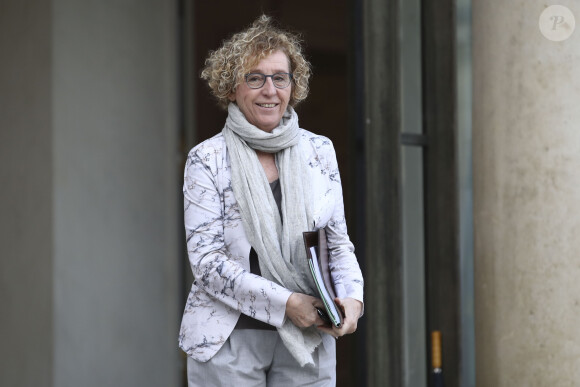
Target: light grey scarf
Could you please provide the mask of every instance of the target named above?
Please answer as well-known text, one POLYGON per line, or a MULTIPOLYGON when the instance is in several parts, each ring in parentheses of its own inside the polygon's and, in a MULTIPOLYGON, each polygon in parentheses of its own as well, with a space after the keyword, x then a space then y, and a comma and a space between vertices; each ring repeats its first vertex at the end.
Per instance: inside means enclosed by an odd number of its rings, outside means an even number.
MULTIPOLYGON (((306 180, 307 174, 304 160, 297 145, 300 137, 297 114, 290 106, 278 126, 269 133, 250 124, 236 104, 230 103, 226 123, 223 131, 231 164, 232 188, 240 209, 244 230, 251 245, 257 253, 262 276, 277 283, 294 292, 298 292, 312 295, 316 294, 315 287, 310 275, 303 242, 302 232, 313 229, 312 215, 308 203, 310 182, 306 180), (275 153, 275 159, 279 174, 282 193, 281 209, 284 222, 281 218, 264 171, 254 150, 275 153)), ((315 327, 301 329, 297 327, 287 318, 282 327, 277 329, 288 350, 302 366, 313 362, 312 353, 321 342, 321 335, 315 327)))

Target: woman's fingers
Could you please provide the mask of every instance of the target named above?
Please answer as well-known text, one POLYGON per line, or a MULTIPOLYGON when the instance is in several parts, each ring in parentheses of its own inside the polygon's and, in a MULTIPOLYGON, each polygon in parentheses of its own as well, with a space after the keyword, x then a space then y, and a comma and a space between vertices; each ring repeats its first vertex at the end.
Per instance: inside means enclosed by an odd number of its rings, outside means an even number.
POLYGON ((287 302, 286 307, 286 316, 297 326, 302 328, 314 325, 321 331, 332 335, 337 338, 341 336, 355 332, 358 324, 358 319, 362 311, 362 302, 351 298, 343 298, 345 299, 336 298, 335 301, 343 313, 344 318, 343 325, 339 328, 330 325, 323 320, 318 313, 317 308, 324 310, 324 303, 318 298, 300 293, 292 293, 287 302))
POLYGON ((308 327, 314 325, 320 325, 324 323, 320 316, 318 314, 316 307, 324 307, 320 299, 305 294, 297 293, 292 293, 287 302, 286 307, 286 314, 297 327, 308 327))
POLYGON ((319 326, 318 329, 323 332, 330 334, 336 338, 337 338, 346 334, 354 333, 356 331, 358 323, 358 319, 362 311, 362 304, 360 301, 350 298, 343 298, 345 299, 336 298, 335 301, 342 310, 344 318, 342 326, 339 328, 328 326, 319 326))
POLYGON ((325 308, 324 304, 321 299, 313 297, 311 298, 315 301, 313 301, 313 306, 320 309, 324 310, 325 308))

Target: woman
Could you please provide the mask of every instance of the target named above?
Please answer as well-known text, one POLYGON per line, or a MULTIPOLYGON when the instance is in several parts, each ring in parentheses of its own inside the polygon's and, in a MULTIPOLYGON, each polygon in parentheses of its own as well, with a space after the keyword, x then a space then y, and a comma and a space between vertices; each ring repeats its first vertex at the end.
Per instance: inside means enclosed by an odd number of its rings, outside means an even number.
POLYGON ((186 305, 179 338, 180 346, 188 355, 188 380, 190 386, 228 385, 235 381, 239 386, 258 385, 285 386, 313 385, 326 386, 335 384, 335 339, 356 330, 358 317, 362 314, 363 279, 346 230, 341 186, 334 149, 330 140, 299 128, 297 115, 293 107, 307 96, 310 66, 303 57, 297 37, 273 27, 268 17, 262 15, 250 28, 235 35, 209 56, 202 74, 221 105, 228 109, 228 117, 221 133, 201 143, 190 151, 186 165, 184 187, 186 239, 194 280, 186 305), (339 329, 326 325, 317 312, 317 307, 323 308, 308 268, 301 232, 325 227, 327 235, 331 270, 337 296, 336 302, 344 312, 344 323, 339 329))

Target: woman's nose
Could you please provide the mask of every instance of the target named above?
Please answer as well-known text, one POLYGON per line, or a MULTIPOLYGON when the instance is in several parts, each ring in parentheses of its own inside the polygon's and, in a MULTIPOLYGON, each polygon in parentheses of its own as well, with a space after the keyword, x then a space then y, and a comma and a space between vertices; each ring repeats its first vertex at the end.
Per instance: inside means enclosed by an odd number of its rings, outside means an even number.
POLYGON ((275 85, 274 87, 273 81, 271 77, 267 77, 269 78, 266 78, 266 81, 262 88, 262 92, 265 94, 270 95, 275 94, 276 90, 275 85))

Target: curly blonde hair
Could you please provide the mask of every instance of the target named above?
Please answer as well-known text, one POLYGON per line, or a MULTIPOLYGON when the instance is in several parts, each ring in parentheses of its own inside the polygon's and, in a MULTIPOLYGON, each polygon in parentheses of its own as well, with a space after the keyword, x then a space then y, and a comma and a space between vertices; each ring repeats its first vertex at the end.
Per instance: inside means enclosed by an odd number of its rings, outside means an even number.
POLYGON ((245 75, 264 58, 279 50, 285 53, 289 60, 290 71, 293 75, 293 84, 289 104, 294 107, 308 96, 308 84, 311 73, 310 63, 305 59, 302 53, 301 41, 299 36, 282 30, 273 26, 271 18, 263 14, 247 29, 235 34, 218 49, 210 52, 200 77, 207 81, 212 93, 218 100, 220 107, 227 108, 229 97, 244 80, 245 75))

